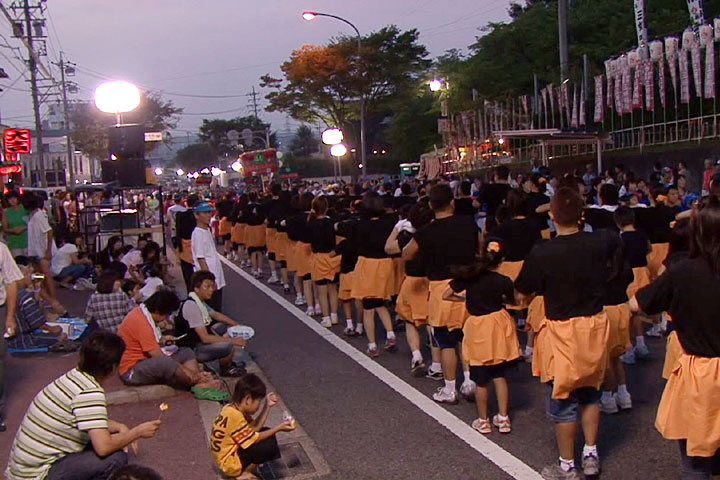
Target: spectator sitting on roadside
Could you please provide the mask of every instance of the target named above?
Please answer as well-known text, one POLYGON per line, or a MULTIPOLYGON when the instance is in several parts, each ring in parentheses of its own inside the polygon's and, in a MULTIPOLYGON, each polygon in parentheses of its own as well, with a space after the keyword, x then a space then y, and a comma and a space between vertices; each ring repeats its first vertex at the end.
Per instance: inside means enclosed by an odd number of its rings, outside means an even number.
POLYGON ((167 290, 159 290, 144 303, 129 312, 119 327, 118 332, 125 342, 126 348, 122 356, 119 371, 121 380, 128 385, 140 385, 163 384, 184 388, 195 386, 215 388, 219 387, 219 382, 206 372, 202 372, 191 348, 174 346, 175 337, 171 335, 163 335, 158 325, 167 321, 169 316, 179 308, 180 302, 175 293, 167 290), (161 344, 169 352, 176 350, 170 355, 166 355, 161 348, 161 344))
POLYGON ((94 266, 92 262, 89 258, 80 258, 78 254, 78 249, 76 245, 76 236, 71 235, 64 239, 58 239, 58 247, 53 254, 51 262, 51 270, 55 279, 59 281, 61 286, 65 288, 73 288, 72 283, 75 283, 75 289, 94 289, 95 287, 91 279, 95 274, 94 266))
POLYGON ((19 480, 32 478, 59 479, 107 479, 113 472, 127 463, 127 454, 122 450, 130 446, 137 453, 137 440, 141 438, 152 438, 161 424, 160 419, 140 424, 131 429, 125 425, 108 418, 103 383, 115 373, 125 348, 121 338, 109 332, 99 331, 86 338, 81 347, 78 366, 53 381, 37 394, 29 406, 15 437, 11 451, 6 475, 9 480, 19 480))
POLYGON ((91 296, 86 307, 85 316, 85 320, 88 325, 88 329, 101 329, 116 333, 125 316, 135 305, 128 296, 122 289, 122 276, 116 271, 109 269, 103 271, 100 275, 98 280, 97 289, 91 296))
POLYGON ((125 279, 122 283, 122 291, 127 295, 134 306, 140 305, 144 300, 140 291, 141 289, 140 284, 133 280, 125 279))
POLYGON ((138 237, 137 244, 135 248, 128 246, 129 248, 121 258, 121 262, 125 264, 128 268, 126 275, 126 278, 132 279, 142 284, 144 279, 142 273, 143 257, 142 253, 148 242, 147 238, 142 235, 138 237))
POLYGON ((159 267, 157 265, 153 265, 147 271, 147 277, 143 286, 139 289, 139 293, 141 301, 145 301, 151 296, 159 289, 164 287, 165 285, 160 275, 159 267))
POLYGON ((212 296, 215 290, 215 275, 208 271, 198 271, 193 274, 191 278, 192 291, 184 302, 175 318, 175 336, 182 339, 177 342, 178 346, 193 348, 198 362, 203 363, 219 360, 221 376, 228 376, 235 377, 245 373, 244 369, 233 367, 234 345, 243 349, 246 343, 243 338, 231 338, 223 335, 228 326, 234 326, 238 323, 222 313, 215 311, 206 303, 212 296))
POLYGON ((98 263, 102 269, 106 268, 113 262, 119 262, 122 255, 122 236, 113 236, 108 239, 106 246, 98 255, 98 263))
POLYGON ((15 312, 16 334, 8 340, 8 347, 18 349, 25 349, 60 346, 61 347, 65 345, 66 336, 60 327, 47 325, 47 321, 53 321, 57 318, 57 314, 50 313, 46 314, 35 296, 39 296, 41 279, 33 280, 34 271, 30 259, 24 256, 17 256, 15 261, 23 275, 22 279, 17 281, 17 296, 15 312))
POLYGON ((115 471, 115 473, 108 480, 163 480, 159 474, 151 468, 135 464, 129 464, 115 471))
MULTIPOLYGON (((48 308, 61 317, 67 316, 68 314, 67 309, 56 299, 51 296, 48 286, 47 277, 45 280, 40 282, 39 300, 43 308, 48 308)), ((40 278, 46 275, 41 263, 37 258, 31 257, 26 257, 33 270, 34 275, 35 273, 40 278)))

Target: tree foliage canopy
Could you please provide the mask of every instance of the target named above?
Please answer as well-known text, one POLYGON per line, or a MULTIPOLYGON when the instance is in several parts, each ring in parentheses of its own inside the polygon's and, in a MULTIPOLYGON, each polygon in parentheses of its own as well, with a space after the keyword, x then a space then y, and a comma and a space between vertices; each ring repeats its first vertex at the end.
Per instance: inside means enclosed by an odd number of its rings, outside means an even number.
POLYGON ((308 125, 300 125, 297 129, 290 145, 290 149, 293 154, 298 157, 305 157, 310 155, 319 151, 318 140, 313 131, 308 125))
POLYGON ((175 160, 177 165, 189 172, 196 171, 206 167, 208 167, 216 163, 217 158, 212 151, 210 147, 207 143, 196 143, 185 146, 177 151, 175 160))
MULTIPOLYGON (((253 116, 245 116, 231 119, 203 119, 199 135, 202 142, 207 143, 211 151, 216 157, 220 157, 237 155, 241 150, 240 145, 243 145, 245 151, 260 149, 265 148, 264 133, 258 133, 270 128, 270 124, 264 122, 253 116), (242 132, 245 128, 258 132, 252 142, 248 146, 242 136, 242 132), (227 133, 233 130, 240 134, 239 145, 232 145, 227 133), (257 138, 258 135, 263 138, 257 138)), ((272 145, 276 144, 274 134, 270 134, 270 141, 272 145)))

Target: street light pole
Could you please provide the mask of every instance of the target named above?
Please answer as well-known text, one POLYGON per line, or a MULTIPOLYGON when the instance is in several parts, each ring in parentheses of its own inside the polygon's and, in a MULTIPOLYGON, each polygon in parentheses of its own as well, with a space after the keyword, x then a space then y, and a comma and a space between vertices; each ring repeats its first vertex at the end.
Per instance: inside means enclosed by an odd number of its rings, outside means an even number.
POLYGON ((360 133, 362 173, 363 177, 367 176, 366 145, 365 118, 365 96, 362 87, 362 70, 360 66, 362 46, 361 42, 362 38, 358 28, 352 23, 346 19, 335 15, 325 13, 313 12, 303 12, 303 18, 308 21, 314 20, 315 17, 321 16, 335 19, 345 23, 351 27, 355 32, 357 36, 358 58, 358 74, 361 80, 360 84, 361 88, 360 95, 360 133))

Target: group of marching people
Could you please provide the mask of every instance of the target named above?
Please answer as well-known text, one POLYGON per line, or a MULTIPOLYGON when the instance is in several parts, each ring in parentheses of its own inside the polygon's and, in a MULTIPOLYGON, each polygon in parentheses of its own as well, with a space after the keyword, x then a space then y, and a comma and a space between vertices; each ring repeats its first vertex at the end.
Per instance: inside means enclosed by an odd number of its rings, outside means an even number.
POLYGON ((532 361, 532 373, 547 385, 547 415, 554 421, 559 459, 541 471, 545 479, 573 479, 601 472, 596 442, 601 411, 609 414, 632 407, 623 365, 649 356, 644 334, 659 336, 668 332, 664 376, 668 380, 658 408, 656 427, 665 438, 679 440, 684 478, 709 478, 720 463, 720 401, 720 324, 716 321, 720 303, 720 173, 711 179, 709 194, 684 213, 667 204, 668 187, 653 189, 649 206, 641 208, 618 195, 618 187, 609 183, 599 186, 597 204, 587 206, 582 184, 574 177, 564 177, 549 195, 546 178, 537 172, 515 187, 507 183, 508 169, 499 166, 494 179, 472 198, 468 182, 453 188, 446 182, 431 183, 416 193, 407 188, 398 196, 367 191, 355 196, 316 196, 304 190, 286 191, 274 183, 265 196, 253 191, 217 207, 226 256, 248 266, 259 279, 266 253, 271 273, 268 283, 281 285, 289 294, 291 274, 298 307, 307 305, 307 315, 320 316, 323 327, 338 325, 342 306, 346 336, 366 335, 369 357, 397 349, 396 324, 391 309, 401 322, 411 353, 411 374, 444 381, 432 398, 439 403, 457 404, 459 400, 456 376, 461 369, 460 395, 476 400, 478 416, 471 426, 481 434, 511 432, 507 374, 520 360, 532 361), (575 466, 574 437, 580 420, 585 440, 579 468, 575 466), (499 412, 491 418, 488 412, 488 385, 493 382, 499 412), (432 357, 426 362, 421 349, 423 332, 427 332, 432 357), (378 345, 375 314, 387 332, 381 349, 378 345), (527 331, 526 347, 519 346, 517 327, 527 331))

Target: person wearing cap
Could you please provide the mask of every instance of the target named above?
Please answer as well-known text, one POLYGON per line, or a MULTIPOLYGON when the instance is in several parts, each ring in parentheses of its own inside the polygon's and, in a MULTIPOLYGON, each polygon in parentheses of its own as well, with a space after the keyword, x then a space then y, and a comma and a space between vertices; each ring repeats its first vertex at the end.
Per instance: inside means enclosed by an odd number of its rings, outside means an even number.
POLYGON ((186 207, 182 205, 183 198, 183 194, 179 193, 174 196, 174 204, 168 208, 167 213, 167 217, 166 221, 171 233, 171 239, 174 250, 178 248, 178 241, 176 225, 176 217, 177 213, 188 211, 186 207))
POLYGON ((207 201, 202 201, 197 203, 194 208, 194 212, 197 224, 192 233, 191 240, 191 249, 193 261, 194 271, 211 271, 214 275, 217 288, 210 300, 206 302, 214 311, 222 311, 222 290, 225 285, 225 280, 220 257, 215 247, 215 241, 212 233, 209 228, 210 220, 212 216, 212 208, 207 201))

